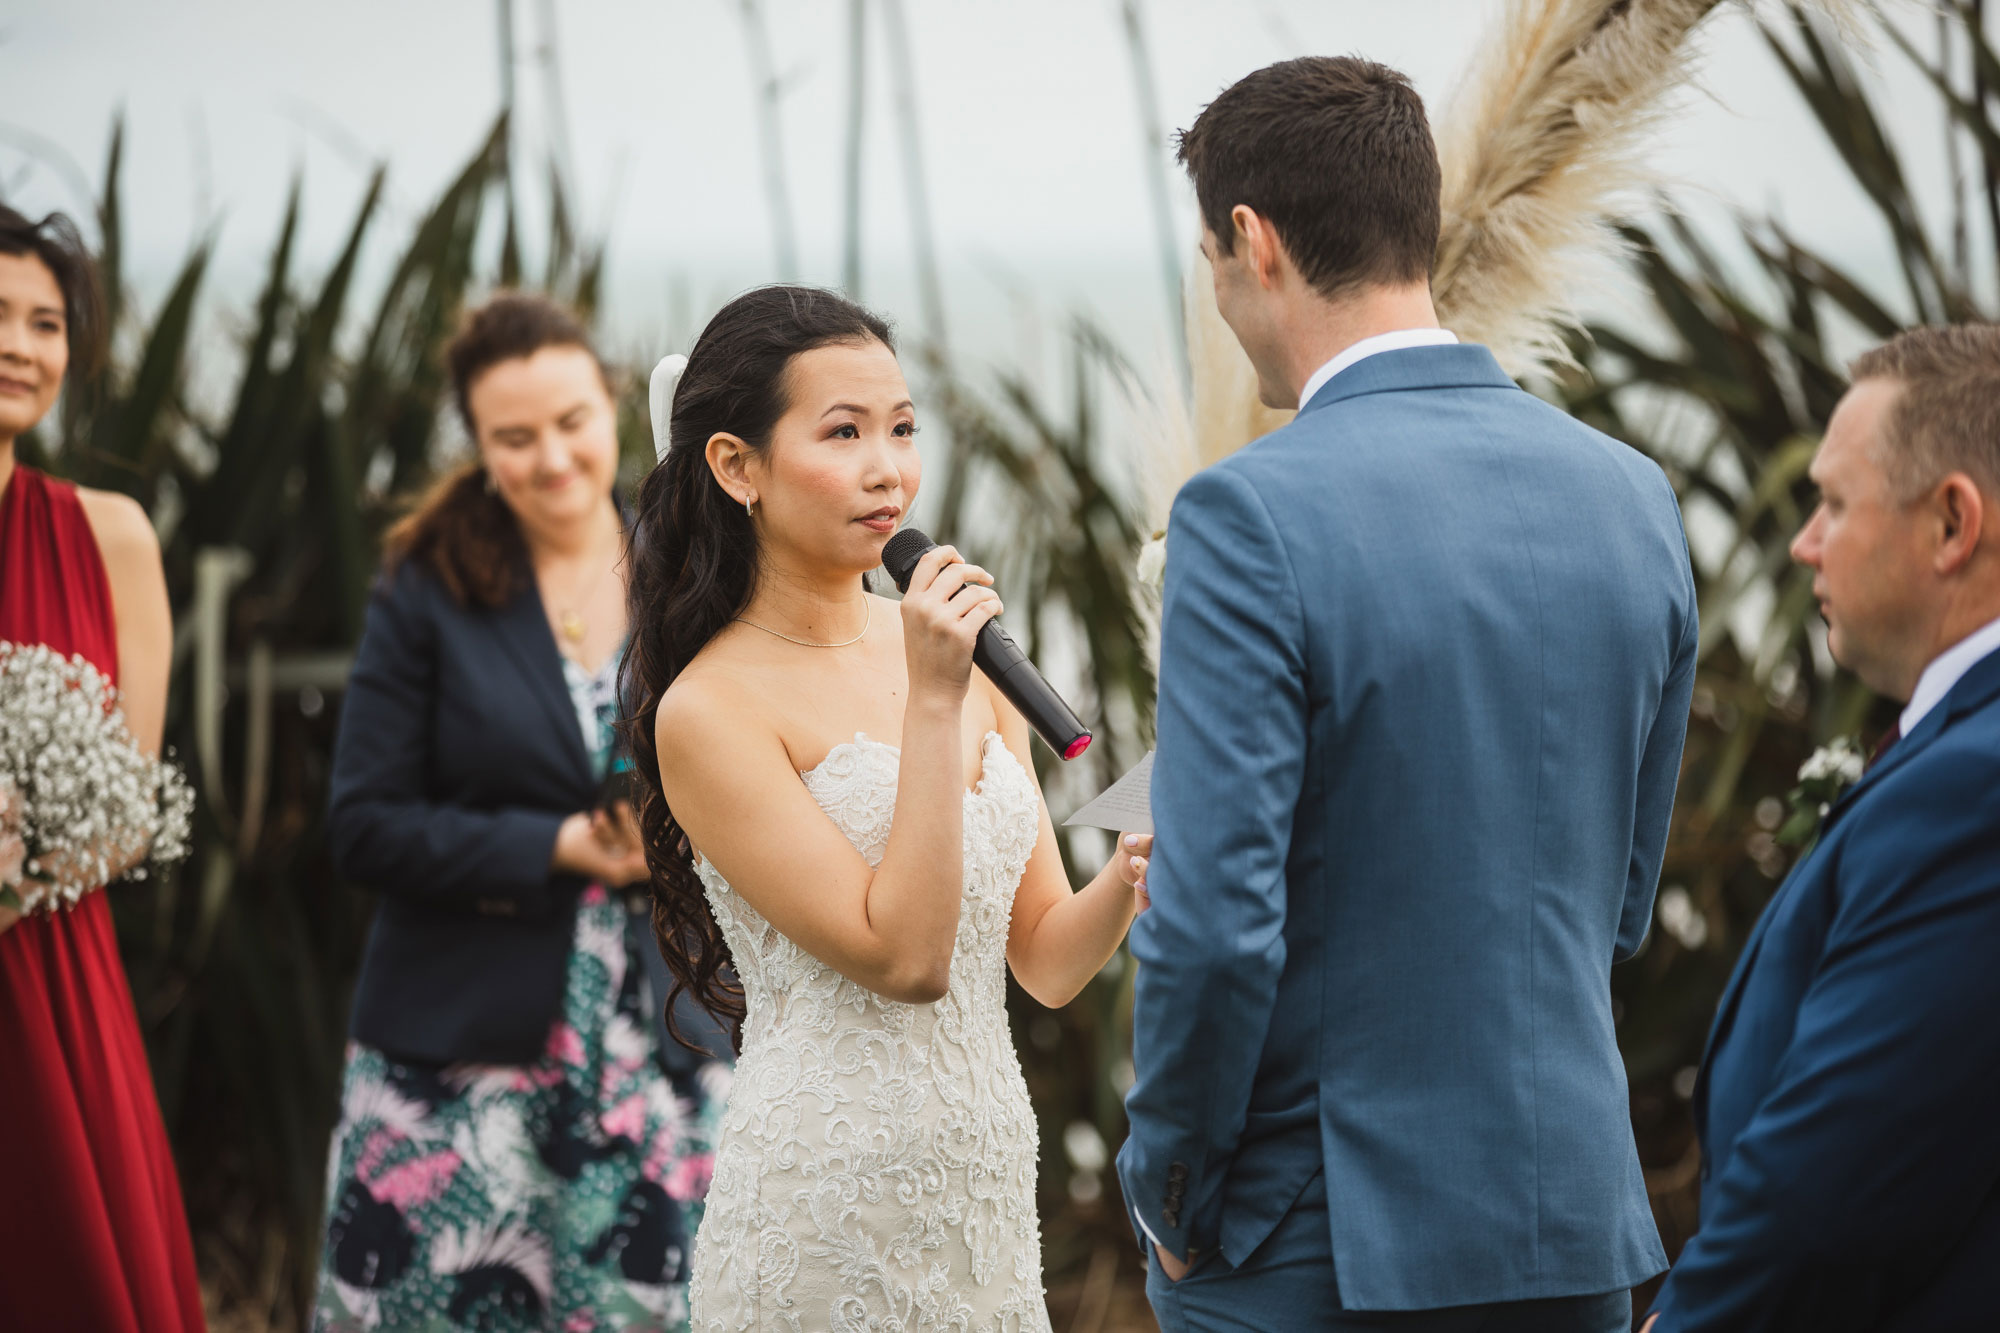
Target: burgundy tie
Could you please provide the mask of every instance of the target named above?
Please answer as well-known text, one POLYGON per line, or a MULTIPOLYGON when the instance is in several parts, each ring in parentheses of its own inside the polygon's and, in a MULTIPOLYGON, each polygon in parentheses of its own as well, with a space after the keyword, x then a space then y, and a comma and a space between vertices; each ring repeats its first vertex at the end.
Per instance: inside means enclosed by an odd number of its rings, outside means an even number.
POLYGON ((1871 769, 1884 758, 1901 737, 1900 720, 1880 737, 1870 756, 1864 770, 1871 769))

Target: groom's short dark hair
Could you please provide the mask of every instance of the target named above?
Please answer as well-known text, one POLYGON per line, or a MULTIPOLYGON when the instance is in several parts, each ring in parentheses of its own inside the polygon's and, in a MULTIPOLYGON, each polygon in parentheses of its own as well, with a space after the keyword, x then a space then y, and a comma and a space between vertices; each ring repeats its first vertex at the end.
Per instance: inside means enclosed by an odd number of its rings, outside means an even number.
POLYGON ((1306 57, 1266 66, 1225 89, 1179 137, 1178 157, 1192 178, 1204 221, 1225 256, 1234 252, 1233 208, 1245 204, 1271 223, 1302 275, 1322 294, 1335 297, 1363 286, 1423 282, 1431 275, 1440 226, 1440 168, 1422 101, 1404 74, 1358 57, 1306 57))

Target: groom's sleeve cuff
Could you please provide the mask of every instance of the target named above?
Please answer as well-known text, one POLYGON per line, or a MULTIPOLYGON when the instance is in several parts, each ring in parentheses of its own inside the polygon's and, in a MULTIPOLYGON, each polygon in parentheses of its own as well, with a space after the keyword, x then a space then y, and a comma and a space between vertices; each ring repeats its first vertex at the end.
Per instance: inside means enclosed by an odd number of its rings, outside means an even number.
POLYGON ((1142 1245, 1149 1262, 1151 1258, 1151 1250, 1147 1246, 1158 1249, 1172 1255, 1181 1262, 1192 1264, 1199 1252, 1195 1246, 1186 1245, 1184 1253, 1176 1254, 1173 1248, 1162 1242, 1135 1206, 1131 1211, 1136 1228, 1143 1238, 1142 1245))
POLYGON ((1119 1182, 1135 1228, 1135 1235, 1143 1246, 1149 1242, 1179 1260, 1186 1261, 1196 1250, 1183 1219, 1190 1172, 1184 1163, 1176 1161, 1168 1166, 1163 1184, 1155 1186, 1142 1185, 1141 1181, 1149 1174, 1140 1168, 1138 1145, 1129 1137, 1118 1157, 1119 1182), (1148 1206, 1147 1199, 1157 1196, 1158 1206, 1148 1206))
POLYGON ((1137 1227, 1147 1242, 1156 1247, 1161 1244, 1135 1206, 1132 1210, 1132 1215, 1137 1227))

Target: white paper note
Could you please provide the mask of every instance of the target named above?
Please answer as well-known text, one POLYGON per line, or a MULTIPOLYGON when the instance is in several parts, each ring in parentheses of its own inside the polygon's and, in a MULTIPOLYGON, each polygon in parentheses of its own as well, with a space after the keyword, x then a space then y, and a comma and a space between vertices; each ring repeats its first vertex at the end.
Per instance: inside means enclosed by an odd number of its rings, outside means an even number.
POLYGON ((1149 751, 1137 765, 1105 791, 1082 807, 1064 821, 1065 826, 1097 827, 1113 831, 1152 834, 1153 827, 1150 805, 1150 778, 1155 754, 1149 751))

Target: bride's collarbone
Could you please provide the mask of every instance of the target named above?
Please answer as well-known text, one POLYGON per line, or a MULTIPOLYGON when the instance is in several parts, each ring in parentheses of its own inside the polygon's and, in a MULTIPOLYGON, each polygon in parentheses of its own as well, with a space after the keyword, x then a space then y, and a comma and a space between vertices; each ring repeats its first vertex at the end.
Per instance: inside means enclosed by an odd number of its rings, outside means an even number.
MULTIPOLYGON (((756 702, 800 774, 813 772, 841 747, 861 740, 901 753, 909 685, 898 634, 892 652, 880 650, 867 654, 829 653, 804 663, 755 637, 740 641, 729 662, 717 661, 739 699, 756 702)), ((985 745, 1001 729, 997 708, 982 676, 974 672, 961 707, 960 742, 968 789, 976 784, 983 772, 985 745)))

